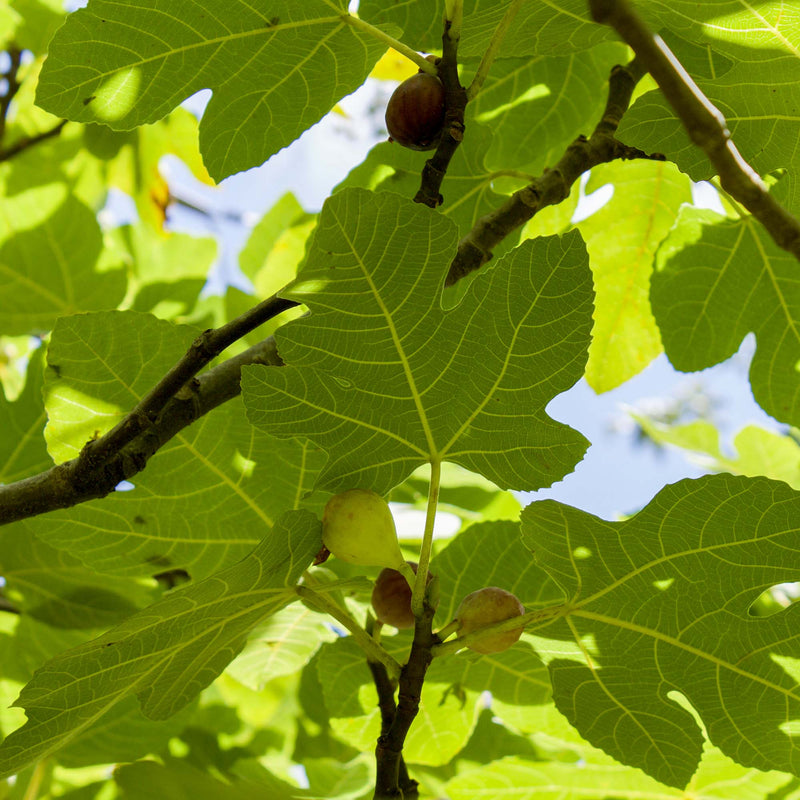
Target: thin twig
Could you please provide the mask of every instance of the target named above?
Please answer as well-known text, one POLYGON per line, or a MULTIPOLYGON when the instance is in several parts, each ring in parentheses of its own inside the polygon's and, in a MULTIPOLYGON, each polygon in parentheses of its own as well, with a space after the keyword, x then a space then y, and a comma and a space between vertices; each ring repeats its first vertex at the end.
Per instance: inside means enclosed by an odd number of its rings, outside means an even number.
POLYGON ((581 136, 571 143, 557 164, 527 186, 513 194, 503 205, 479 219, 468 234, 462 239, 450 268, 446 283, 451 285, 491 259, 493 250, 502 240, 544 208, 562 202, 569 194, 572 185, 583 173, 595 166, 618 159, 646 158, 664 160, 660 154, 649 155, 638 149, 626 146, 614 137, 622 117, 629 105, 633 90, 645 72, 642 66, 635 58, 626 66, 615 66, 610 73, 607 104, 601 118, 590 137, 581 136))
POLYGON ((719 176, 721 187, 762 223, 778 246, 800 259, 800 221, 781 206, 769 192, 765 183, 741 155, 733 142, 724 117, 703 93, 660 37, 653 35, 628 0, 589 0, 589 8, 595 21, 611 26, 634 51, 639 59, 658 84, 666 99, 680 119, 692 142, 705 152, 719 176))
POLYGON ((18 74, 21 64, 22 50, 12 44, 6 51, 10 61, 8 70, 2 76, 6 82, 6 90, 0 99, 0 143, 5 135, 8 115, 11 102, 18 91, 21 85, 18 79, 18 74))
POLYGON ((1 593, 0 594, 0 612, 6 612, 18 615, 22 613, 12 602, 1 593))
POLYGON ((59 135, 62 130, 67 123, 67 120, 62 120, 52 128, 33 136, 21 138, 6 148, 0 149, 0 162, 7 161, 41 142, 59 135))
POLYGON ((113 455, 154 424, 169 400, 204 367, 229 346, 262 324, 288 309, 297 306, 296 302, 272 296, 220 328, 207 330, 197 337, 185 354, 149 393, 135 406, 117 426, 98 439, 87 443, 78 457, 77 469, 94 472, 113 455))

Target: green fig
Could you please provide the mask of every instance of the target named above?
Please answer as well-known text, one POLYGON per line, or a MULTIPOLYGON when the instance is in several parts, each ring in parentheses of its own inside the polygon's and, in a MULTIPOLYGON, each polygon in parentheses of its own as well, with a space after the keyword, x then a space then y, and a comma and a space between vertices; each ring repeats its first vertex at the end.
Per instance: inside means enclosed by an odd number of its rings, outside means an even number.
POLYGON ((379 566, 408 571, 398 543, 394 521, 388 505, 381 496, 370 490, 356 488, 337 494, 328 501, 324 510, 322 522, 322 537, 324 545, 338 558, 349 563, 365 566, 379 566))
MULTIPOLYGON (((486 626, 524 614, 525 608, 515 595, 498 587, 485 587, 464 597, 456 612, 459 636, 465 635, 486 626)), ((524 627, 501 632, 483 638, 467 646, 475 652, 486 654, 504 651, 516 642, 522 634, 524 627)))

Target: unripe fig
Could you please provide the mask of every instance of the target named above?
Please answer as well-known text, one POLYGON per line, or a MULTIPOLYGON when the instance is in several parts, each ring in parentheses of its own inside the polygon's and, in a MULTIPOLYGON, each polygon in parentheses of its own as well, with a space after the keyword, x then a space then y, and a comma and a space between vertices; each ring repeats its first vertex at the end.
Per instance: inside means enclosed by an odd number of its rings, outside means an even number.
POLYGON ((408 148, 415 150, 430 150, 436 147, 441 136, 445 113, 445 89, 439 78, 428 73, 420 72, 401 83, 393 93, 387 106, 385 117, 386 126, 392 140, 408 148))
MULTIPOLYGON (((411 607, 412 590, 406 577, 400 572, 394 569, 386 568, 381 571, 375 582, 371 599, 372 605, 378 620, 385 624, 391 625, 399 629, 414 627, 415 620, 411 607)), ((416 562, 408 561, 407 563, 415 575, 418 567, 416 562)), ((429 571, 427 578, 429 584, 433 576, 429 571)))
POLYGON ((366 566, 379 566, 397 568, 405 567, 405 561, 399 548, 394 521, 388 503, 374 491, 356 488, 337 494, 328 501, 324 510, 322 521, 322 543, 338 558, 349 563, 366 566))
MULTIPOLYGON (((465 635, 485 626, 512 618, 524 614, 525 608, 515 595, 498 587, 485 587, 464 597, 456 612, 456 619, 459 623, 458 635, 465 635)), ((468 645, 470 649, 483 654, 501 652, 515 643, 520 637, 524 628, 520 628, 494 634, 468 645)))

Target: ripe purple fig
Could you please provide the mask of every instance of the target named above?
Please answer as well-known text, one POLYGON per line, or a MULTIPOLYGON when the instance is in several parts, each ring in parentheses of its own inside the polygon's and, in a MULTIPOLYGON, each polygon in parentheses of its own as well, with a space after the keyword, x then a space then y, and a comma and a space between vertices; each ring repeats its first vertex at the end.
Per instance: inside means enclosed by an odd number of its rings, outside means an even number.
MULTIPOLYGON (((405 576, 395 569, 385 568, 379 574, 374 586, 371 599, 376 618, 381 622, 401 629, 413 627, 415 620, 411 607, 412 590, 405 576)), ((409 560, 407 563, 416 575, 418 564, 409 560)), ((428 572, 427 580, 428 584, 433 576, 428 572)))
MULTIPOLYGON (((489 625, 524 614, 525 608, 515 595, 498 587, 485 587, 464 597, 456 612, 456 619, 459 623, 458 634, 462 636, 489 625)), ((520 628, 493 634, 468 645, 473 651, 484 654, 500 652, 507 649, 519 639, 524 629, 520 628)))
POLYGON ((423 72, 419 72, 399 85, 392 95, 387 106, 385 117, 386 126, 391 140, 411 149, 420 151, 434 149, 438 144, 442 131, 445 113, 445 92, 443 84, 436 76, 423 72))

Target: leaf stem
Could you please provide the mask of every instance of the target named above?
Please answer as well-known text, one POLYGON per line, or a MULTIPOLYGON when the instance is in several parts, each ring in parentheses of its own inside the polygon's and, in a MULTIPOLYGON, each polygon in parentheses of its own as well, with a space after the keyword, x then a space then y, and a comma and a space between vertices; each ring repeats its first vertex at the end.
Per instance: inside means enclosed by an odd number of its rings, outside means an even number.
POLYGON ((42 785, 49 762, 49 758, 44 758, 36 762, 35 766, 29 782, 24 793, 23 800, 35 800, 39 795, 39 791, 42 785))
POLYGON ((494 32, 477 70, 472 82, 467 90, 467 100, 472 100, 480 91, 499 50, 503 40, 524 0, 513 0, 494 32))
POLYGON ((343 21, 360 31, 377 39, 406 57, 417 65, 423 71, 433 75, 437 75, 437 70, 435 65, 413 49, 376 27, 354 15, 348 13, 342 16, 343 21))
POLYGON ((456 40, 460 39, 463 20, 463 0, 445 0, 445 20, 450 24, 446 27, 450 38, 456 40))
POLYGON ((412 595, 411 607, 415 617, 419 618, 422 613, 424 597, 427 585, 435 519, 437 509, 441 478, 441 461, 435 458, 431 463, 431 472, 425 526, 422 543, 420 549, 419 560, 412 595))
POLYGON ((303 585, 295 587, 296 593, 310 605, 321 611, 330 615, 346 628, 352 635, 357 644, 361 647, 370 661, 381 663, 385 666, 390 679, 395 680, 399 678, 401 668, 400 664, 361 627, 350 614, 325 593, 321 593, 303 585))

